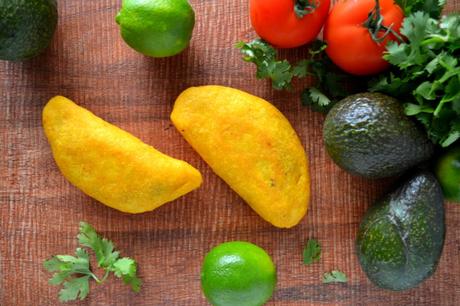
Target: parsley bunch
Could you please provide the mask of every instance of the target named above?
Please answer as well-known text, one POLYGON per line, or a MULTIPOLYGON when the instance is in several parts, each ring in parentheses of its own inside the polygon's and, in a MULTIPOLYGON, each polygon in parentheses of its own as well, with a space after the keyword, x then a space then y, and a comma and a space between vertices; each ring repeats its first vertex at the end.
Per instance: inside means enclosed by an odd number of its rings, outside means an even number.
POLYGON ((425 128, 430 139, 445 148, 457 141, 460 137, 460 14, 455 14, 437 19, 432 18, 426 13, 418 11, 405 18, 400 32, 406 39, 404 43, 390 42, 387 46, 387 51, 384 58, 393 65, 392 71, 380 76, 370 84, 370 90, 381 92, 397 97, 404 103, 405 111, 408 116, 414 116, 425 128))
POLYGON ((127 257, 120 258, 120 253, 114 250, 114 245, 110 240, 100 237, 92 226, 84 222, 80 222, 80 232, 77 237, 81 245, 94 251, 99 269, 100 268, 106 271, 102 278, 97 277, 92 271, 90 267, 90 260, 88 252, 82 248, 76 248, 75 256, 69 255, 57 255, 44 262, 44 268, 51 272, 56 272, 48 282, 53 285, 58 285, 62 284, 64 288, 59 291, 59 301, 64 302, 75 300, 79 297, 82 301, 89 293, 89 282, 92 278, 99 284, 104 282, 112 271, 116 277, 120 278, 136 292, 140 290, 141 283, 140 279, 136 276, 137 270, 136 262, 132 259, 127 257))

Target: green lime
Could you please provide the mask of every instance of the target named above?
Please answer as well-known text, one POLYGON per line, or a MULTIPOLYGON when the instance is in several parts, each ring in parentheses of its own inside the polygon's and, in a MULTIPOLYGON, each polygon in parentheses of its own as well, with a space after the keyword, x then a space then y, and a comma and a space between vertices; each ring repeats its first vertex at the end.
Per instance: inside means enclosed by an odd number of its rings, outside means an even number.
POLYGON ((212 249, 205 257, 201 273, 201 282, 204 293, 211 304, 215 306, 257 306, 262 305, 272 296, 276 281, 276 269, 269 255, 262 248, 247 242, 236 241, 224 243, 212 249))
POLYGON ((134 49, 142 54, 154 57, 164 57, 176 55, 184 50, 189 44, 192 34, 195 22, 195 15, 193 9, 187 0, 123 0, 121 9, 116 18, 117 23, 121 26, 121 34, 126 43, 134 49))
POLYGON ((446 152, 439 160, 437 164, 436 173, 438 179, 442 187, 445 197, 449 200, 454 201, 460 203, 460 147, 456 147, 446 152))

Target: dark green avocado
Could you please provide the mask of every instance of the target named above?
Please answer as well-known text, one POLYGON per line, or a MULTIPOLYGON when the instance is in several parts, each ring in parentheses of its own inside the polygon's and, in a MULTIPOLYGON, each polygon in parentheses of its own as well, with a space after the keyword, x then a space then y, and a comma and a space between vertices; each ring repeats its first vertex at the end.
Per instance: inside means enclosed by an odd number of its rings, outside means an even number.
POLYGON ((426 136, 404 113, 402 106, 396 99, 377 93, 363 93, 350 96, 342 100, 334 106, 328 114, 324 124, 323 135, 326 148, 328 153, 335 163, 343 169, 353 174, 371 178, 382 178, 399 174, 423 161, 429 159, 433 152, 433 144, 426 136))
POLYGON ((435 270, 443 248, 445 232, 444 209, 442 189, 433 174, 427 172, 420 172, 413 176, 399 188, 389 194, 370 208, 361 223, 357 240, 357 255, 362 268, 372 282, 382 288, 393 290, 403 290, 415 287, 428 277, 432 275, 435 270))
POLYGON ((56 28, 58 15, 56 0, 0 0, 0 60, 6 60, 15 61, 24 60, 35 56, 39 54, 47 48, 52 38, 56 28))

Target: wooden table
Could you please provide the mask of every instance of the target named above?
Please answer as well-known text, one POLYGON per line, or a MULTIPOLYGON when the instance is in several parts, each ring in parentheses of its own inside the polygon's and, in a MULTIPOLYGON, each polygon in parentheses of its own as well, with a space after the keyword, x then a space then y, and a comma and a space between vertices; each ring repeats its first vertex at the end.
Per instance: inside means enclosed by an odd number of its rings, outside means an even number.
MULTIPOLYGON (((276 293, 268 305, 342 304, 347 305, 453 305, 460 300, 460 205, 446 203, 447 236, 443 255, 435 275, 416 289, 398 293, 378 289, 369 282, 360 268, 354 250, 356 234, 360 220, 369 205, 387 190, 391 181, 371 181, 350 176, 334 165, 325 152, 321 136, 323 115, 314 113, 300 105, 297 95, 306 82, 298 82, 295 90, 290 93, 273 91, 267 82, 255 80, 253 65, 243 63, 234 45, 237 41, 256 37, 248 21, 248 0, 191 1, 197 14, 197 22, 191 47, 178 57, 164 59, 153 59, 142 56, 125 45, 120 36, 114 18, 121 4, 115 0, 82 1, 78 0, 59 1, 60 22, 52 46, 41 56, 23 63, 0 62, 0 129, 1 133, 0 188, 0 305, 9 306, 28 305, 56 305, 58 288, 46 284, 50 274, 42 268, 42 262, 53 254, 73 252, 77 245, 76 238, 79 220, 85 220, 94 225, 99 232, 114 241, 125 256, 130 256, 138 260, 140 276, 144 283, 140 294, 133 293, 120 281, 113 279, 101 286, 92 285, 90 296, 78 305, 207 305, 200 289, 200 268, 203 257, 214 245, 231 240, 246 240, 258 244, 269 252, 277 265, 279 278, 276 293), (175 97, 187 87, 202 84, 221 84, 244 90, 273 102, 289 119, 298 133, 310 157, 312 196, 308 216, 296 227, 289 230, 278 229, 263 221, 221 180, 216 176, 183 139, 171 124, 169 117, 175 97), (41 127, 41 111, 48 99, 58 94, 67 96, 107 120, 132 133, 161 151, 189 162, 202 172, 205 181, 201 188, 151 213, 136 215, 123 214, 99 204, 69 184, 58 171, 41 127), (323 248, 322 261, 310 266, 302 265, 302 250, 309 237, 318 238, 323 248), (322 274, 336 268, 342 270, 350 277, 347 284, 321 284, 322 274)), ((306 54, 305 47, 282 53, 290 59, 300 58, 306 54)), ((448 7, 449 11, 460 7, 460 0, 453 0, 448 7)))

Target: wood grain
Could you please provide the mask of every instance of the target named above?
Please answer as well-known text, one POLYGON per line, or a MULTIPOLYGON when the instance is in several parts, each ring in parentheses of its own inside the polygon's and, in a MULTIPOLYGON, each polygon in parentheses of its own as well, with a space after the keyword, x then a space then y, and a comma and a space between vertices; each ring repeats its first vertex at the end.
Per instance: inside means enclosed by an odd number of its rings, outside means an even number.
MULTIPOLYGON (((200 289, 199 275, 202 258, 211 247, 228 240, 246 240, 258 244, 271 254, 278 267, 278 287, 270 305, 456 305, 460 300, 460 205, 446 203, 447 238, 443 255, 435 275, 416 289, 398 293, 381 290, 371 284, 360 269, 354 250, 354 242, 360 219, 369 205, 389 188, 391 181, 370 181, 350 176, 336 167, 326 155, 321 138, 322 115, 310 111, 299 105, 298 94, 305 82, 299 82, 292 93, 273 92, 268 83, 255 80, 253 66, 243 63, 233 45, 239 40, 255 37, 248 19, 248 0, 191 0, 198 16, 192 44, 182 55, 167 59, 150 59, 138 54, 126 46, 120 37, 114 18, 120 4, 114 0, 83 1, 77 0, 61 0, 59 4, 60 22, 50 50, 37 58, 23 63, 0 62, 0 129, 1 133, 0 190, 0 306, 56 305, 58 288, 46 284, 50 276, 42 267, 42 262, 52 254, 72 252, 76 246, 75 238, 80 220, 89 221, 101 233, 116 242, 123 255, 134 257, 138 262, 144 285, 140 294, 133 293, 120 282, 112 279, 103 286, 92 286, 89 299, 74 305, 207 305, 200 289), (288 230, 277 229, 262 220, 210 170, 172 126, 169 117, 175 97, 189 85, 220 84, 241 89, 270 100, 285 114, 299 134, 310 157, 312 196, 308 216, 295 228, 288 230), (57 94, 65 95, 105 119, 127 130, 163 152, 188 161, 203 173, 204 183, 200 189, 151 213, 136 215, 123 214, 99 204, 69 184, 58 171, 41 127, 41 110, 48 99, 57 94), (311 266, 303 266, 301 259, 302 248, 309 237, 317 237, 323 248, 322 261, 311 266), (335 268, 343 270, 351 279, 347 284, 325 285, 321 283, 322 273, 335 268)), ((306 52, 305 48, 282 52, 290 59, 302 58, 306 52)), ((450 0, 448 10, 460 9, 460 0, 450 0)))

